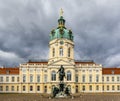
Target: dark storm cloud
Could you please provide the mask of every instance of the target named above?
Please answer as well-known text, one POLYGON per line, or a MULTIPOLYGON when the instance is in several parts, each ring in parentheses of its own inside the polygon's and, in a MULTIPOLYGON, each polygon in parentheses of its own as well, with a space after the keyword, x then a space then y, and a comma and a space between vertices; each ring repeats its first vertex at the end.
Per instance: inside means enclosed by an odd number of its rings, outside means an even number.
POLYGON ((64 8, 64 17, 66 20, 66 26, 70 29, 72 29, 74 34, 75 48, 75 59, 85 60, 86 58, 87 60, 91 59, 95 60, 95 62, 103 64, 105 66, 120 66, 120 49, 119 45, 120 41, 120 7, 119 0, 64 0, 60 1, 52 0, 53 1, 47 0, 0 0, 0 65, 5 65, 9 66, 18 65, 18 64, 26 61, 31 58, 48 59, 48 55, 49 47, 48 49, 49 38, 49 34, 52 29, 57 27, 57 20, 59 16, 59 12, 60 8, 64 8))

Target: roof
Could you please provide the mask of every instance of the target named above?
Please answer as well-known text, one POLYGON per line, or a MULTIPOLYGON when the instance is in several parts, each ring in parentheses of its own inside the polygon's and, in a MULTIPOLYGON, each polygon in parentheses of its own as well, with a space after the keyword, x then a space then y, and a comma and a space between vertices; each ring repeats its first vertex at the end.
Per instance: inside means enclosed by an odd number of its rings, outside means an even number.
POLYGON ((17 67, 14 68, 10 67, 5 68, 7 67, 2 67, 4 68, 0 68, 0 75, 6 74, 4 75, 8 74, 6 75, 15 75, 19 74, 19 68, 17 67))
POLYGON ((46 61, 32 61, 30 60, 26 63, 33 64, 48 64, 48 62, 46 61))
POLYGON ((111 75, 115 74, 117 74, 115 75, 120 74, 120 68, 113 67, 115 68, 102 68, 102 74, 105 75, 109 75, 107 74, 111 75))
POLYGON ((75 64, 94 64, 96 63, 92 60, 85 60, 81 61, 83 60, 79 61, 81 60, 77 60, 76 59, 75 64))

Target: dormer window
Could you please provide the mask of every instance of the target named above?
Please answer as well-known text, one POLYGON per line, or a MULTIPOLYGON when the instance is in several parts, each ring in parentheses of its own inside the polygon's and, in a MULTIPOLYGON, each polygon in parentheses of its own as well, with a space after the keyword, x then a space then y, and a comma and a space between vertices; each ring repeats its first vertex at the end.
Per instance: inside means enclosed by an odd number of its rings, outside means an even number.
POLYGON ((114 70, 112 70, 112 74, 114 74, 114 70))
POLYGON ((59 50, 59 51, 60 54, 58 55, 63 56, 63 50, 62 46, 59 50))
POLYGON ((8 70, 7 69, 6 74, 10 74, 10 70, 8 70))

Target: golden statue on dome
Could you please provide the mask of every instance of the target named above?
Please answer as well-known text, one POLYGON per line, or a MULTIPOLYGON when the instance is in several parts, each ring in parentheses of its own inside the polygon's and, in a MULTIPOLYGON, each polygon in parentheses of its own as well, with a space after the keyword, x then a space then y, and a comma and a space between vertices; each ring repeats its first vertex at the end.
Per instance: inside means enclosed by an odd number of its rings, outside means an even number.
POLYGON ((62 7, 60 10, 60 16, 63 16, 63 12, 64 14, 62 7))

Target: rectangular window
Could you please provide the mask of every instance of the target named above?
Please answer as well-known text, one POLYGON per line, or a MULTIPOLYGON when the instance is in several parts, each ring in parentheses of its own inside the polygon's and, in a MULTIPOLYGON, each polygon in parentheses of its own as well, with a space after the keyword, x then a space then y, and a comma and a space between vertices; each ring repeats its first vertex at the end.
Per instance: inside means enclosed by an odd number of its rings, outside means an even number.
POLYGON ((36 72, 39 73, 40 71, 39 67, 38 69, 37 67, 36 72))
POLYGON ((114 90, 115 89, 113 84, 112 86, 112 90, 114 90))
POLYGON ((16 81, 15 80, 14 76, 13 78, 12 76, 12 82, 16 81))
POLYGON ((31 73, 35 70, 31 68, 30 70, 29 68, 30 73, 31 73))
POLYGON ((90 85, 89 88, 90 91, 92 91, 92 85, 90 85))
POLYGON ((14 86, 11 86, 11 91, 14 91, 14 86))
POLYGON ((118 81, 120 81, 120 77, 118 75, 117 80, 118 81))
POLYGON ((3 91, 3 86, 0 86, 0 91, 3 91))
POLYGON ((37 75, 37 82, 40 82, 40 75, 37 75))
POLYGON ((89 82, 92 82, 92 75, 89 75, 89 82))
POLYGON ((109 81, 109 77, 107 77, 107 81, 109 81))
POLYGON ((9 91, 9 87, 7 85, 6 87, 6 91, 9 91))
POLYGON ((6 77, 6 82, 9 82, 9 77, 6 77))
POLYGON ((17 82, 19 82, 19 77, 17 77, 17 82))
POLYGON ((85 82, 85 75, 83 75, 82 78, 82 82, 85 82))
POLYGON ((114 82, 114 77, 112 77, 112 81, 114 82))
POLYGON ((26 82, 26 76, 27 75, 23 74, 23 82, 26 82))
POLYGON ((30 78, 30 82, 33 82, 33 75, 31 73, 30 78))
POLYGON ((104 77, 102 77, 102 81, 104 82, 104 77))
POLYGON ((3 82, 3 77, 0 77, 0 82, 3 82))
POLYGON ((24 74, 26 72, 26 68, 23 68, 22 71, 24 74))

